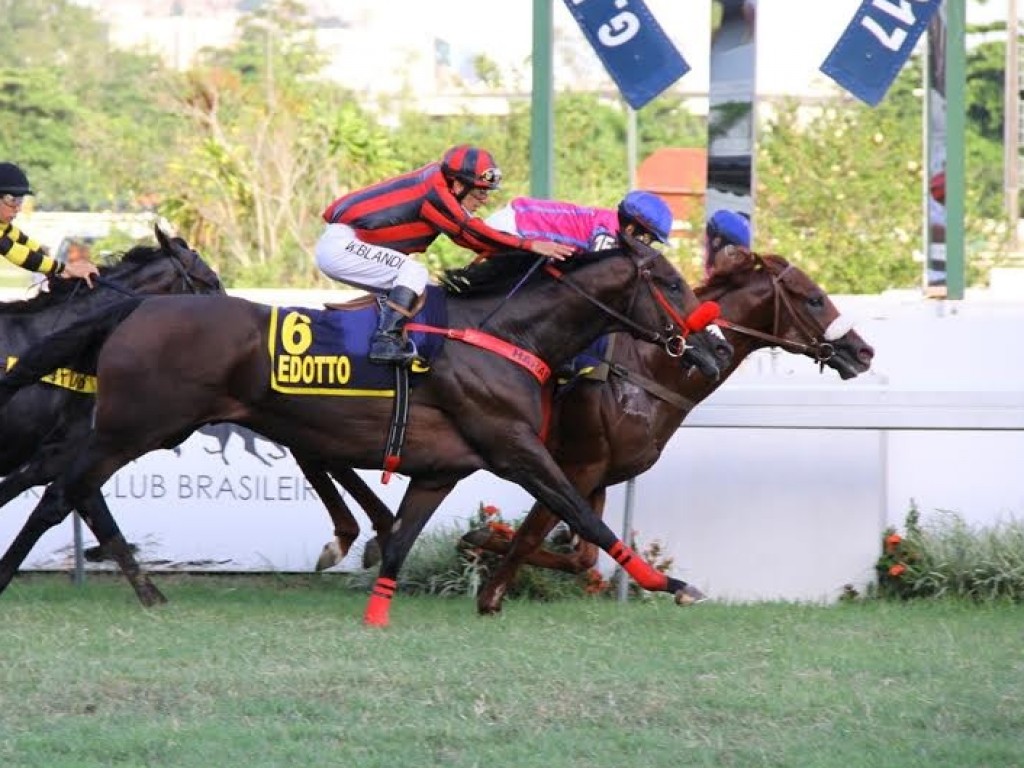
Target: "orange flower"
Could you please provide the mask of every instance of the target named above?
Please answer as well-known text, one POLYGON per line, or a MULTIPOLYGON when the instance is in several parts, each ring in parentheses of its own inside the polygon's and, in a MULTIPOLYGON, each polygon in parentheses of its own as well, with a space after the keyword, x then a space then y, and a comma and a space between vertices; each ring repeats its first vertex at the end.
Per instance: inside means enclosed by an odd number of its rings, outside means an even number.
POLYGON ((884 543, 885 543, 886 551, 890 553, 895 552, 901 543, 903 538, 899 534, 893 533, 885 538, 884 543))
POLYGON ((492 517, 500 515, 500 510, 497 506, 493 505, 482 505, 481 508, 481 513, 486 517, 492 517))
POLYGON ((514 536, 515 531, 510 524, 498 521, 492 521, 487 524, 489 529, 501 538, 507 540, 511 540, 514 536))
POLYGON ((898 577, 902 575, 906 570, 906 566, 901 563, 897 563, 889 568, 888 574, 893 577, 898 577))

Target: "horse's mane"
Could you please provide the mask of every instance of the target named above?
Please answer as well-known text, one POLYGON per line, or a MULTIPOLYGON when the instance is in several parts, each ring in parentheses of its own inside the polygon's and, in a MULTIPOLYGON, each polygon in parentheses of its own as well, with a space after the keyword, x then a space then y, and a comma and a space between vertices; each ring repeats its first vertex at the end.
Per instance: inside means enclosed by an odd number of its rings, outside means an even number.
MULTIPOLYGON (((47 289, 28 299, 0 302, 0 314, 23 314, 33 312, 39 312, 81 296, 90 289, 79 280, 67 280, 59 278, 52 278, 47 281, 47 289)), ((114 263, 99 265, 100 275, 107 278, 118 278, 166 255, 162 248, 156 244, 139 244, 122 253, 113 255, 114 263)))
POLYGON ((728 262, 719 267, 716 259, 716 268, 700 287, 701 291, 710 291, 716 289, 724 289, 734 284, 737 276, 756 270, 767 269, 771 272, 777 274, 789 266, 789 262, 783 257, 773 254, 760 254, 741 247, 731 247, 730 251, 717 258, 725 258, 728 262))
MULTIPOLYGON (((510 251, 496 254, 492 257, 475 262, 461 268, 445 270, 441 283, 447 294, 462 297, 482 297, 494 295, 510 290, 525 276, 538 260, 544 258, 535 253, 526 251, 510 251)), ((596 251, 588 251, 576 253, 566 260, 556 263, 562 272, 570 273, 584 266, 622 253, 621 247, 596 251)), ((530 276, 526 284, 532 283, 542 273, 536 269, 530 276)))

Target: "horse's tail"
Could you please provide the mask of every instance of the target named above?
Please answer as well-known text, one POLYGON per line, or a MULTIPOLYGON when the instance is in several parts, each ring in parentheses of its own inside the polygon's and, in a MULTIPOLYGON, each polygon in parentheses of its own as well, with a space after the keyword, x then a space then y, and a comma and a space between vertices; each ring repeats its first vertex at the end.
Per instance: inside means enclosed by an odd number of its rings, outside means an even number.
POLYGON ((143 301, 143 297, 133 297, 109 306, 41 339, 18 356, 17 362, 0 380, 0 409, 4 406, 17 391, 38 381, 44 376, 61 367, 70 367, 80 371, 83 367, 94 370, 100 349, 107 338, 143 301))

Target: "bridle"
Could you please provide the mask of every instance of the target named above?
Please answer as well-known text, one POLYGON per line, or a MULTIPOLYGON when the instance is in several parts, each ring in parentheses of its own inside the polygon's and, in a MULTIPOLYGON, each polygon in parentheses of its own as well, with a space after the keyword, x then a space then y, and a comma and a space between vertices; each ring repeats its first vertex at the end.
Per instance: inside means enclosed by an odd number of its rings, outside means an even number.
POLYGON ((722 327, 762 340, 781 347, 786 350, 811 357, 823 369, 824 365, 836 355, 835 345, 828 341, 796 312, 786 287, 789 275, 794 273, 795 268, 789 264, 777 274, 761 256, 751 253, 756 262, 764 268, 770 276, 774 305, 773 333, 769 334, 719 318, 717 324, 722 327), (783 338, 779 334, 781 314, 780 309, 781 305, 785 307, 792 323, 806 341, 794 341, 783 338))
MULTIPOLYGON (((194 251, 187 248, 175 248, 173 253, 166 247, 161 247, 164 258, 170 259, 173 267, 181 280, 182 293, 200 294, 204 288, 220 292, 224 292, 219 279, 212 283, 192 274, 191 270, 198 264, 200 256, 194 251), (186 267, 182 259, 178 254, 182 250, 187 251, 192 257, 192 263, 186 267)), ((127 298, 138 298, 153 295, 149 293, 141 293, 124 285, 119 281, 100 275, 95 275, 92 279, 96 286, 111 290, 127 298)), ((69 294, 64 306, 69 307, 71 301, 83 290, 88 290, 77 284, 69 294)))
MULTIPOLYGON (((176 253, 170 253, 162 248, 164 257, 170 260, 173 267, 181 280, 181 288, 186 289, 178 292, 183 293, 200 294, 203 288, 216 291, 222 289, 219 280, 211 282, 192 274, 192 270, 198 263, 200 256, 190 249, 176 249, 185 250, 192 256, 192 263, 186 266, 180 256, 176 253)), ((119 281, 100 275, 93 277, 94 284, 110 289, 128 298, 137 298, 150 293, 142 294, 135 290, 123 285, 119 281)))
POLYGON ((638 337, 647 342, 661 345, 671 357, 681 357, 686 351, 686 338, 690 332, 700 330, 689 321, 699 310, 684 318, 665 296, 656 283, 651 264, 662 255, 640 241, 630 242, 630 249, 639 258, 631 259, 635 265, 637 277, 626 311, 622 313, 588 293, 570 276, 551 263, 544 264, 544 272, 570 288, 593 305, 635 333, 638 337), (637 300, 641 285, 646 287, 655 302, 669 321, 666 326, 668 333, 652 330, 639 324, 630 316, 637 300))

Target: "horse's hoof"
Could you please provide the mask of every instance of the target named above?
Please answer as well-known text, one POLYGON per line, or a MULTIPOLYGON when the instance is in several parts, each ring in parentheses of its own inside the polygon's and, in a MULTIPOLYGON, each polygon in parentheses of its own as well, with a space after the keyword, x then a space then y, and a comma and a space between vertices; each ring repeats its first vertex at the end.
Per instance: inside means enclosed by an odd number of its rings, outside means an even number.
POLYGON ((500 603, 496 605, 490 604, 482 604, 478 603, 477 607, 478 615, 483 616, 495 616, 500 614, 502 610, 502 607, 500 603))
POLYGON ((701 603, 709 599, 707 596, 693 585, 687 584, 686 586, 675 593, 675 601, 677 605, 684 607, 701 603))
POLYGON ((461 537, 460 543, 472 547, 482 547, 490 540, 492 531, 487 527, 483 527, 470 530, 461 537))
POLYGON ((168 600, 155 585, 150 584, 143 587, 139 593, 139 599, 145 608, 151 608, 160 605, 167 604, 168 600))
POLYGON ((362 562, 362 568, 367 569, 372 568, 380 563, 382 558, 381 551, 378 540, 375 536, 367 542, 363 549, 362 562))
POLYGON ((336 565, 341 562, 344 556, 336 539, 335 539, 324 545, 324 546, 317 561, 315 569, 319 572, 336 565))

